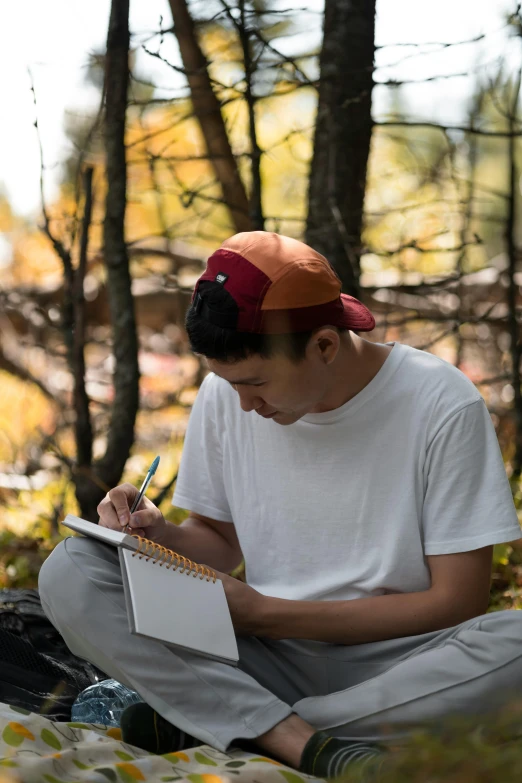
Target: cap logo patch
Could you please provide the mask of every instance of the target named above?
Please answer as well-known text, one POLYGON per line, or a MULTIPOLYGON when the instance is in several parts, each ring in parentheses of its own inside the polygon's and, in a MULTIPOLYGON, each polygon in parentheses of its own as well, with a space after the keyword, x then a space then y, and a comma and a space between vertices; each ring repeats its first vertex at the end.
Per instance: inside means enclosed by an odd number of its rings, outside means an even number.
POLYGON ((228 279, 229 275, 226 274, 222 272, 220 272, 216 275, 215 280, 215 282, 217 282, 223 285, 228 279))

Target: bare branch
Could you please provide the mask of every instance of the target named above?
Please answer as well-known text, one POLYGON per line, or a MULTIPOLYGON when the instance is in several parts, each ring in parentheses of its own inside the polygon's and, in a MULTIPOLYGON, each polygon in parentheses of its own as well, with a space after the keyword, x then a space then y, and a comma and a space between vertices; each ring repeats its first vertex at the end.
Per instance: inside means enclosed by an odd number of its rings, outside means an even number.
POLYGON ((411 84, 422 84, 434 81, 458 78, 469 77, 469 71, 464 72, 434 75, 420 79, 390 79, 381 81, 379 80, 375 80, 375 86, 381 86, 396 87, 411 84))
MULTIPOLYGON (((456 246, 448 248, 443 247, 433 248, 426 248, 419 245, 417 240, 412 240, 403 244, 392 250, 379 250, 375 249, 370 252, 376 255, 389 258, 407 249, 411 249, 421 253, 452 253, 461 252, 465 247, 478 245, 483 243, 477 236, 474 242, 464 242, 456 246)), ((447 231, 441 231, 438 235, 442 236, 447 234, 447 231)))
POLYGON ((249 202, 249 210, 253 230, 264 230, 264 219, 262 205, 262 186, 260 168, 262 152, 258 142, 255 112, 256 97, 254 97, 252 79, 255 67, 253 61, 251 50, 250 29, 247 25, 245 10, 245 0, 239 0, 239 7, 240 15, 239 20, 235 19, 226 0, 219 0, 231 22, 237 31, 243 54, 244 78, 245 83, 244 96, 247 106, 249 121, 249 128, 252 184, 249 202))
POLYGON ((75 276, 74 305, 73 370, 74 383, 75 435, 77 454, 77 463, 79 467, 90 467, 92 459, 92 445, 93 439, 89 408, 89 400, 85 385, 85 357, 84 353, 85 339, 85 313, 84 282, 87 266, 88 244, 93 205, 92 190, 93 168, 88 166, 83 173, 84 207, 78 269, 75 276))
POLYGON ((176 35, 179 45, 182 59, 191 91, 191 96, 194 112, 199 122, 216 176, 221 186, 225 202, 229 209, 237 232, 250 230, 252 226, 249 216, 248 199, 231 147, 218 100, 213 90, 208 71, 206 59, 199 45, 194 24, 185 0, 169 0, 176 35))
MULTIPOLYGON (((500 27, 487 33, 480 34, 469 39, 453 42, 420 42, 411 43, 403 42, 386 44, 375 46, 376 50, 380 50, 394 48, 415 48, 431 46, 432 47, 438 47, 441 49, 451 48, 456 46, 467 45, 473 43, 479 42, 484 39, 487 35, 491 35, 501 30, 507 28, 505 24, 500 27)), ((431 54, 431 52, 426 53, 422 52, 418 54, 431 54)))
POLYGON ((158 493, 153 499, 154 505, 159 506, 166 498, 170 493, 178 477, 178 472, 177 470, 167 484, 162 487, 158 493))
POLYGON ((50 220, 46 206, 44 192, 44 172, 45 170, 42 145, 38 122, 36 93, 31 72, 29 69, 29 75, 31 83, 31 88, 35 110, 35 117, 34 126, 36 130, 40 157, 40 187, 41 205, 44 222, 43 230, 51 242, 63 265, 65 275, 72 277, 72 265, 70 253, 59 239, 53 235, 50 226, 50 220))
POLYGON ((518 131, 514 130, 504 131, 490 131, 474 127, 455 125, 444 125, 434 122, 418 121, 385 120, 387 121, 374 121, 374 126, 379 127, 408 127, 417 128, 421 127, 430 128, 443 132, 450 131, 459 131, 468 134, 473 134, 495 138, 517 138, 522 136, 522 130, 518 131))
POLYGON ((43 393, 47 400, 60 408, 64 408, 63 404, 47 386, 44 381, 36 376, 23 365, 11 356, 7 356, 0 342, 0 369, 18 378, 35 386, 43 393))

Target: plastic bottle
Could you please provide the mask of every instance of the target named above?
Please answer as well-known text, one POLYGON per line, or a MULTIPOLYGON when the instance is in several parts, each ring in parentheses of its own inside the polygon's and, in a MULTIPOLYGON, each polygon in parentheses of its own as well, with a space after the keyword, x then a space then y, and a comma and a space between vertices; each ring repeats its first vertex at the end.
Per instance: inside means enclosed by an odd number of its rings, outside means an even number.
POLYGON ((121 714, 125 708, 131 704, 144 701, 138 693, 130 689, 113 679, 108 679, 92 685, 82 691, 72 706, 71 713, 71 720, 76 722, 102 724, 106 726, 119 727, 121 714))

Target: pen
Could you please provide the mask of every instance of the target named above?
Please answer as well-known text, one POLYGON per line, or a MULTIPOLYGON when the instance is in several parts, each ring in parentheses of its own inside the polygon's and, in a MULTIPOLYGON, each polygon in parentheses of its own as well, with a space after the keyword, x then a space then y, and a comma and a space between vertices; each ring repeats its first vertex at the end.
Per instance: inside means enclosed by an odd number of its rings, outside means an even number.
MULTIPOLYGON (((134 501, 130 510, 131 514, 137 509, 156 471, 160 461, 160 457, 158 455, 154 460, 149 469, 137 496, 134 501)), ((126 530, 129 525, 125 525, 124 532, 126 532, 126 530)))

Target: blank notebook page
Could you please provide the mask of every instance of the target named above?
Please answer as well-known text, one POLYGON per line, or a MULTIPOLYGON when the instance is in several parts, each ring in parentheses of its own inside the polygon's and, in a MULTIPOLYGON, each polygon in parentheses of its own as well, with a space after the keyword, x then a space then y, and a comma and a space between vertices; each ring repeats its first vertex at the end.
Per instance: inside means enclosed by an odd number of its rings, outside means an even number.
POLYGON ((220 580, 213 581, 173 569, 133 555, 129 550, 121 548, 122 572, 126 572, 125 589, 129 592, 131 600, 127 602, 131 630, 139 634, 193 650, 212 657, 222 658, 229 662, 236 662, 238 658, 237 644, 223 586, 220 580))

